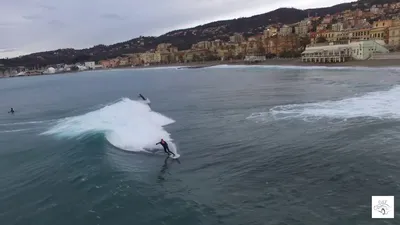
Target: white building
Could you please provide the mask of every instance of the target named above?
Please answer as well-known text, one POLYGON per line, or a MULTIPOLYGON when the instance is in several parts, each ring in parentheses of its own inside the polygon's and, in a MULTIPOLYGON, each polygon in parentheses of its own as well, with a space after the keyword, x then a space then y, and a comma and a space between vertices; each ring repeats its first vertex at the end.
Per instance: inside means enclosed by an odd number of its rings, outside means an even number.
POLYGON ((332 31, 340 32, 341 31, 345 29, 345 24, 340 22, 333 24, 332 25, 332 31))
POLYGON ((302 54, 302 61, 307 62, 328 63, 343 62, 351 60, 366 60, 371 58, 374 53, 385 53, 390 52, 382 44, 377 41, 371 40, 366 41, 352 42, 348 44, 336 45, 315 46, 311 47, 307 47, 305 51, 302 54))
POLYGON ((266 56, 249 55, 248 55, 246 55, 244 61, 247 62, 257 62, 266 61, 266 56))
POLYGON ((52 67, 47 68, 45 71, 42 72, 45 74, 52 74, 56 73, 56 69, 52 67))
POLYGON ((372 57, 374 53, 387 53, 390 51, 382 45, 384 45, 384 42, 382 41, 369 40, 367 41, 353 42, 348 45, 351 46, 352 50, 352 58, 356 60, 364 60, 368 59, 372 57))
POLYGON ((84 65, 86 68, 91 69, 95 69, 95 62, 93 61, 88 61, 90 62, 85 62, 84 65))
POLYGON ((308 18, 305 19, 299 22, 297 26, 295 28, 295 33, 301 36, 306 35, 307 35, 311 24, 311 20, 308 18))
POLYGON ((102 69, 103 67, 103 65, 95 65, 95 68, 93 69, 102 69))
POLYGON ((326 63, 330 63, 343 62, 348 61, 351 57, 351 52, 352 50, 349 45, 328 45, 326 46, 321 46, 307 47, 303 53, 302 54, 302 61, 305 62, 326 63))

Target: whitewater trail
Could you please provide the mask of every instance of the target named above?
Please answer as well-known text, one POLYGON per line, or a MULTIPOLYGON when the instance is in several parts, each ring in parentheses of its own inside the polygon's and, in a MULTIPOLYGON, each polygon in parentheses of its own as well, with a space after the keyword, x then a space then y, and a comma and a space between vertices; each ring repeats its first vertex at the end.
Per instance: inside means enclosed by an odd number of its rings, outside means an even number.
POLYGON ((52 127, 42 135, 53 135, 66 138, 78 138, 87 135, 98 133, 103 133, 110 144, 118 148, 129 151, 147 151, 153 149, 163 149, 160 145, 155 145, 162 138, 168 142, 172 152, 177 153, 176 145, 173 143, 169 133, 163 127, 176 121, 152 110, 148 105, 138 101, 134 101, 127 98, 124 98, 119 101, 88 113, 82 115, 61 119, 52 127))
POLYGON ((348 119, 360 117, 369 117, 381 119, 400 119, 400 86, 398 86, 386 91, 381 91, 369 93, 361 96, 348 98, 337 101, 327 101, 312 103, 284 105, 274 107, 267 112, 260 112, 251 114, 247 119, 255 120, 258 122, 264 121, 272 119, 276 120, 285 119, 302 119, 306 121, 310 121, 324 118, 339 119, 348 119))

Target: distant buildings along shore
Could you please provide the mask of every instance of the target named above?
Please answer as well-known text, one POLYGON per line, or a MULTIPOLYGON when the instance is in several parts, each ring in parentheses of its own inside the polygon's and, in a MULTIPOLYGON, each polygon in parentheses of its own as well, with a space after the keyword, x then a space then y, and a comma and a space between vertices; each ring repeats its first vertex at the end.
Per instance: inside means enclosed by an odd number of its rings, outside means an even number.
MULTIPOLYGON (((54 68, 49 72, 59 72, 68 71, 72 68, 76 70, 141 66, 212 61, 241 60, 250 62, 259 61, 264 61, 268 58, 278 57, 287 58, 301 58, 303 62, 322 63, 333 63, 354 60, 365 60, 379 58, 385 58, 385 54, 390 58, 400 58, 400 54, 389 54, 400 49, 400 2, 391 4, 374 5, 366 9, 347 10, 323 17, 315 16, 310 16, 294 24, 271 24, 261 33, 246 38, 244 34, 234 33, 228 41, 216 40, 202 41, 192 45, 191 49, 178 51, 178 48, 169 43, 159 44, 156 48, 145 52, 128 54, 115 58, 101 60, 97 62, 82 62, 75 65, 49 65, 45 68, 31 68, 28 70, 35 71, 48 72, 49 68, 54 68)), ((26 68, 13 68, 12 73, 18 74, 22 71, 28 72, 26 68)), ((0 75, 4 75, 5 71, 0 64, 0 75)))

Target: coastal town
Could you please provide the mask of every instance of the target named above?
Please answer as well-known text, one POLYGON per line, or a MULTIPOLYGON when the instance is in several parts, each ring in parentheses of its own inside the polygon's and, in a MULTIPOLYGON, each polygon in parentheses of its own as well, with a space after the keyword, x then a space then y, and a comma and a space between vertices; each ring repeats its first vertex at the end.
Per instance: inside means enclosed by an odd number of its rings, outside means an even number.
POLYGON ((61 62, 55 65, 48 65, 43 68, 28 68, 21 66, 14 68, 2 68, 0 63, 0 76, 6 77, 13 76, 23 76, 60 73, 89 70, 132 67, 141 67, 167 65, 181 65, 205 62, 228 63, 232 61, 246 63, 261 63, 276 58, 287 58, 296 59, 306 65, 318 63, 331 64, 357 60, 388 59, 400 59, 400 53, 396 53, 400 48, 400 3, 369 5, 365 4, 363 8, 356 7, 352 10, 348 10, 322 16, 311 15, 293 24, 269 24, 263 32, 250 36, 240 33, 234 33, 227 42, 219 39, 214 40, 202 41, 192 45, 190 49, 182 50, 170 43, 161 43, 154 49, 144 52, 125 54, 115 58, 92 61, 83 61, 71 65, 67 65, 61 62))

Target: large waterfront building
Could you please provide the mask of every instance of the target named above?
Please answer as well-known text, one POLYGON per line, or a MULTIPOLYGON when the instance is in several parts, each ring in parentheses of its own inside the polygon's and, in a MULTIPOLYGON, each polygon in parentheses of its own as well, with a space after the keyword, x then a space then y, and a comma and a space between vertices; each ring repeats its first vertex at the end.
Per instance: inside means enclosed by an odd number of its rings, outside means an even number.
POLYGON ((351 60, 366 60, 371 58, 374 53, 389 53, 388 49, 383 46, 384 43, 382 42, 372 40, 353 42, 346 44, 336 45, 332 45, 313 46, 307 47, 305 51, 302 54, 302 62, 326 63, 330 63, 343 62, 351 60))

